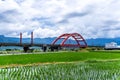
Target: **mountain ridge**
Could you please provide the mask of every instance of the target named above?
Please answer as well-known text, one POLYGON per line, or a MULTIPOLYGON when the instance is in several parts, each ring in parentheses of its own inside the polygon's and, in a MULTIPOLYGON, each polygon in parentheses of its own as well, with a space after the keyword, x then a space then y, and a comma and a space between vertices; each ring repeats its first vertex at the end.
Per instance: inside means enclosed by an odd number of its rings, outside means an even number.
MULTIPOLYGON (((94 38, 88 39, 86 39, 86 41, 89 47, 90 46, 104 46, 106 43, 115 42, 119 45, 120 45, 120 37, 116 38, 100 38, 92 39, 94 38)), ((0 35, 0 43, 19 43, 20 41, 20 39, 19 38, 11 37, 5 37, 4 35, 0 35)), ((56 37, 49 37, 47 38, 34 38, 34 43, 38 43, 47 44, 51 44, 53 40, 55 40, 56 37)), ((31 41, 31 39, 29 38, 23 38, 22 41, 24 43, 30 43, 31 41)))

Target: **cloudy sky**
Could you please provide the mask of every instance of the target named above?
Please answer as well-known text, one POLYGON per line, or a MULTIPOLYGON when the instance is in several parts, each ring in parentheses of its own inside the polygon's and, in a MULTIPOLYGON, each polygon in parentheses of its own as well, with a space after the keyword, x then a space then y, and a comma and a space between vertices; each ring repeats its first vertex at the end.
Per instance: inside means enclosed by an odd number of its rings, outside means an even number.
POLYGON ((34 37, 42 38, 47 37, 55 37, 60 35, 64 33, 72 33, 76 32, 81 34, 83 37, 88 38, 109 38, 120 37, 120 6, 120 0, 0 0, 0 35, 3 35, 13 37, 19 37, 19 33, 21 32, 23 33, 23 37, 30 37, 30 34, 33 30, 34 34, 34 37))

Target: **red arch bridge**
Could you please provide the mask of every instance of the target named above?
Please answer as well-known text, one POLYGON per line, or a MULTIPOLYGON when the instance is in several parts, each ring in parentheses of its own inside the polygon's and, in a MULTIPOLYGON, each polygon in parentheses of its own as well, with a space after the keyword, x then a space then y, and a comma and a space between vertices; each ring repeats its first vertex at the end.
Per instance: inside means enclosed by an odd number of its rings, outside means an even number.
POLYGON ((54 51, 56 49, 57 50, 63 47, 75 47, 73 48, 77 47, 82 48, 86 48, 87 46, 87 44, 85 40, 80 34, 76 33, 69 33, 63 34, 58 37, 50 44, 39 44, 33 43, 33 32, 31 32, 31 43, 22 43, 22 33, 20 33, 20 43, 0 43, 0 46, 18 46, 23 47, 23 49, 26 53, 29 49, 29 47, 35 46, 42 47, 44 52, 45 51, 46 51, 47 47, 48 47, 52 50, 50 51, 54 51), (71 41, 75 43, 71 43, 68 41, 71 41))

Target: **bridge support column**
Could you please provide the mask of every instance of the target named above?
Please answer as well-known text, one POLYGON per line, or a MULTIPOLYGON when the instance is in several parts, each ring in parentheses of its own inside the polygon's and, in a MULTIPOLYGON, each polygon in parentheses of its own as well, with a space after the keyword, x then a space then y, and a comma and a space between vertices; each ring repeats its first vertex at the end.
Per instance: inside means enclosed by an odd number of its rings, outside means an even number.
POLYGON ((24 47, 23 48, 24 52, 27 52, 29 49, 30 48, 26 46, 24 47))
POLYGON ((31 45, 33 45, 33 32, 31 32, 31 45))
POLYGON ((22 33, 20 33, 20 44, 22 44, 22 33))
POLYGON ((59 51, 61 48, 61 46, 57 46, 53 45, 51 46, 50 47, 51 51, 59 51))
POLYGON ((42 50, 43 48, 43 52, 46 52, 47 50, 47 45, 43 45, 42 50))

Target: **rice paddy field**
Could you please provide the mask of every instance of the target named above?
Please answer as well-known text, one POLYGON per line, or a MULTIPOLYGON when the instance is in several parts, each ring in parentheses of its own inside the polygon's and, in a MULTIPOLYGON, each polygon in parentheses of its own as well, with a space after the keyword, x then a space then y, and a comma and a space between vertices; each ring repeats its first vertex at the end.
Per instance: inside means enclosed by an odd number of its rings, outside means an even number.
POLYGON ((37 53, 27 54, 21 54, 5 55, 1 55, 0 58, 0 80, 120 80, 120 51, 93 51, 91 52, 65 52, 41 53, 35 54, 37 53))

